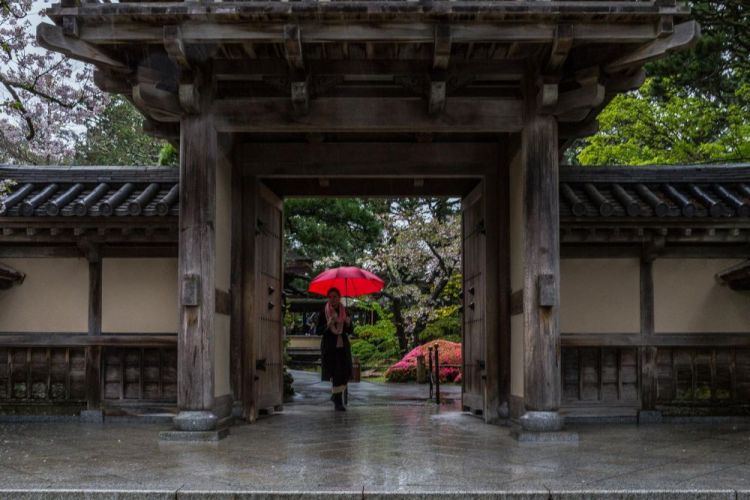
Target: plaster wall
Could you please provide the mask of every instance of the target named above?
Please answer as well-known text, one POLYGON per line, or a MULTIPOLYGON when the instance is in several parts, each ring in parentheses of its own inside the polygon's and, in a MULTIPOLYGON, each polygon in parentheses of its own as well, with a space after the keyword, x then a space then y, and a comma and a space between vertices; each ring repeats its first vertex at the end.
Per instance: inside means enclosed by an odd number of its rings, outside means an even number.
POLYGON ((737 292, 719 284, 715 278, 715 273, 741 262, 734 259, 664 259, 654 260, 653 269, 655 304, 655 333, 703 333, 714 332, 735 333, 750 332, 750 294, 746 292, 737 292))
POLYGON ((178 328, 177 258, 105 258, 102 262, 102 332, 107 333, 176 333, 178 328))
POLYGON ((561 305, 560 311, 561 333, 638 333, 640 329, 640 263, 638 259, 561 259, 561 305))
POLYGON ((86 259, 72 258, 11 258, 1 260, 5 264, 27 275, 22 285, 5 290, 0 290, 0 332, 47 332, 82 333, 88 331, 88 263, 86 259))
MULTIPOLYGON (((523 209, 523 172, 520 147, 518 147, 510 162, 509 182, 510 248, 510 279, 512 292, 522 290, 524 273, 524 232, 523 209)), ((523 397, 524 391, 524 340, 523 315, 511 316, 511 394, 516 396, 523 397)))

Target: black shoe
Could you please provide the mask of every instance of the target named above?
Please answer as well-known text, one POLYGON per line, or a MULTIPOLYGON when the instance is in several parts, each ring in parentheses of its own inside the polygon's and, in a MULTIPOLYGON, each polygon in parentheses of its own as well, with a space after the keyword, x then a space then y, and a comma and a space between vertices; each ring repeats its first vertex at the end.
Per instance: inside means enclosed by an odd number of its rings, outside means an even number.
POLYGON ((343 404, 343 397, 342 393, 337 393, 333 395, 333 396, 335 407, 335 411, 346 411, 346 409, 344 405, 343 404))

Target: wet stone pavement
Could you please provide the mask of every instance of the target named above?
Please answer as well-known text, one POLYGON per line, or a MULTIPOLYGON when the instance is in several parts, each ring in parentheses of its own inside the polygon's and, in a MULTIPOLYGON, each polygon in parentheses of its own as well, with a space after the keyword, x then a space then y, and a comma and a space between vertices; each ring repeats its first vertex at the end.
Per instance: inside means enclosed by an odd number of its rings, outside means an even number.
MULTIPOLYGON (((89 424, 67 423, 24 423, 0 424, 0 498, 304 498, 391 498, 410 495, 416 498, 593 498, 603 496, 618 498, 707 498, 750 499, 750 424, 572 425, 581 437, 578 443, 521 445, 511 438, 507 427, 486 425, 476 417, 461 413, 457 402, 437 406, 417 399, 425 395, 426 387, 361 384, 352 387, 351 405, 346 413, 333 413, 326 386, 317 382, 314 374, 296 373, 301 396, 279 413, 251 425, 235 425, 227 439, 217 443, 159 443, 157 434, 168 425, 120 423, 89 424)), ((444 387, 448 399, 457 394, 456 388, 444 387)))

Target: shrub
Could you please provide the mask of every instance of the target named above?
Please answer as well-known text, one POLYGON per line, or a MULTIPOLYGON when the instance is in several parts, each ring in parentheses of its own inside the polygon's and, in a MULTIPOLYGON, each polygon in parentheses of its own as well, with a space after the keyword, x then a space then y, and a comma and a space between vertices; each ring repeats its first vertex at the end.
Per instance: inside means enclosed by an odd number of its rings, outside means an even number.
POLYGON ((452 315, 440 317, 429 323, 421 333, 419 338, 425 343, 441 339, 448 340, 452 342, 460 343, 462 339, 461 330, 461 318, 457 313, 452 315))
POLYGON ((439 374, 440 382, 449 382, 454 381, 461 376, 460 367, 462 365, 461 348, 461 344, 445 340, 438 340, 417 347, 411 351, 399 361, 388 368, 385 374, 386 380, 390 382, 405 382, 411 380, 416 380, 416 372, 417 356, 424 355, 426 364, 428 363, 429 347, 437 345, 441 367, 439 374), (441 366, 444 364, 453 366, 441 366))
POLYGON ((372 325, 356 325, 354 331, 355 337, 351 341, 352 355, 359 358, 361 365, 365 367, 372 367, 378 365, 387 365, 399 358, 399 347, 395 332, 395 327, 391 321, 387 319, 381 319, 372 325))

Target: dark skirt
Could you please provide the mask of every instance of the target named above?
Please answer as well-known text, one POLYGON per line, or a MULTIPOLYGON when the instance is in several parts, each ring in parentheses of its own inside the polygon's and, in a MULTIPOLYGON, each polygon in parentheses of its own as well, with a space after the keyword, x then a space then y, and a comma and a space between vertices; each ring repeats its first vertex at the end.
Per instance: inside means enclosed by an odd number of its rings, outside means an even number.
POLYGON ((345 326, 344 332, 341 336, 343 341, 343 347, 336 347, 338 336, 333 333, 327 328, 324 310, 319 314, 316 331, 322 336, 321 341, 321 377, 323 381, 331 381, 334 386, 344 385, 350 380, 352 372, 352 363, 351 348, 348 334, 353 331, 352 324, 345 326))
POLYGON ((323 359, 322 380, 327 381, 331 380, 333 387, 347 384, 351 376, 352 370, 352 363, 350 349, 343 347, 337 348, 334 343, 334 347, 323 352, 323 359))

